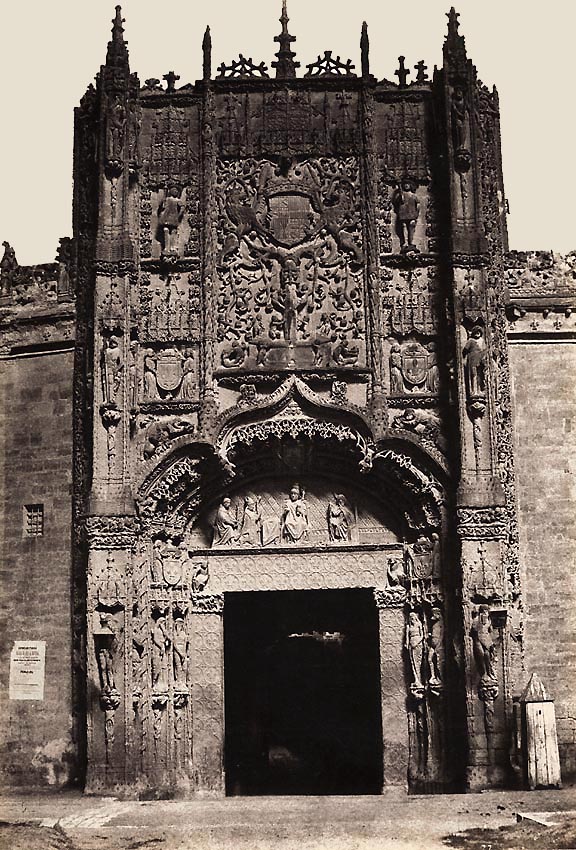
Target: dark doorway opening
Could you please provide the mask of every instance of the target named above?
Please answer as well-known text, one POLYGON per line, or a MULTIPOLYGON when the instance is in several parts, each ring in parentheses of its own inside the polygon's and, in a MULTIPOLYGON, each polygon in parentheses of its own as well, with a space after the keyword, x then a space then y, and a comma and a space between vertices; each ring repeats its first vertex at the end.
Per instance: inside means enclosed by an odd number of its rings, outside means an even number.
POLYGON ((361 589, 342 590, 226 593, 224 621, 225 655, 225 761, 227 794, 377 794, 382 789, 382 748, 379 659, 378 616, 371 590, 361 589))

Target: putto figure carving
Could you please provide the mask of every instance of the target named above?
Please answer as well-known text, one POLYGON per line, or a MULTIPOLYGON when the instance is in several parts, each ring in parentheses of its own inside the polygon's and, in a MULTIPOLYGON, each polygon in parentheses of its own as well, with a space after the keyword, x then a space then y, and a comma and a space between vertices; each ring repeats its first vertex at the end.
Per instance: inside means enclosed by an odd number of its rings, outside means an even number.
POLYGON ((393 195, 392 202, 396 215, 396 228, 400 243, 402 252, 415 252, 419 250, 414 243, 415 230, 420 211, 420 203, 415 190, 416 186, 415 182, 408 178, 403 178, 393 195))
POLYGON ((295 543, 307 541, 308 535, 308 513, 304 489, 298 484, 294 484, 290 491, 289 499, 285 500, 281 520, 281 538, 283 542, 295 543))

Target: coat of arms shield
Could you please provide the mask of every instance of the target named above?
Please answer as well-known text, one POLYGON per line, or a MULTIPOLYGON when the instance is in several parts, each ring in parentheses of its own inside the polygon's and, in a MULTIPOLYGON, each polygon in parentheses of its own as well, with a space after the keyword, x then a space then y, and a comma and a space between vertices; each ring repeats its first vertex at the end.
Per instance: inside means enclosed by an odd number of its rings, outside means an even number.
POLYGON ((179 352, 173 348, 169 348, 160 353, 157 360, 157 367, 156 377, 158 386, 163 390, 168 392, 172 392, 176 390, 181 382, 182 378, 182 358, 179 352))
POLYGON ((405 381, 412 386, 419 386, 424 384, 427 375, 428 367, 428 353, 419 343, 413 343, 406 346, 402 352, 402 371, 405 381))
POLYGON ((314 213, 309 199, 306 195, 295 193, 283 193, 268 197, 268 203, 270 218, 270 230, 276 241, 286 246, 290 247, 302 241, 310 232, 313 223, 314 213))

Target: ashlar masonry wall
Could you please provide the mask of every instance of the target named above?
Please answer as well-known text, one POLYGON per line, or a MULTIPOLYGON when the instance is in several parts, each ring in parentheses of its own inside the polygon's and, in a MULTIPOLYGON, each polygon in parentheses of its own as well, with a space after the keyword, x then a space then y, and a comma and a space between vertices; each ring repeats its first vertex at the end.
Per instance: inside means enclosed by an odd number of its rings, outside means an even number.
POLYGON ((9 786, 60 785, 68 781, 74 771, 74 746, 71 735, 71 555, 72 395, 73 350, 6 356, 0 362, 0 536, 1 540, 0 643, 0 784, 9 786), (10 651, 17 640, 46 642, 44 700, 9 700, 10 651), (33 535, 28 533, 38 520, 28 520, 25 506, 43 506, 43 534, 33 535))
POLYGON ((576 553, 576 390, 574 379, 576 372, 576 340, 515 340, 510 343, 510 361, 513 381, 516 455, 520 529, 521 561, 523 565, 524 631, 526 679, 532 671, 537 672, 555 701, 563 778, 576 772, 576 553))

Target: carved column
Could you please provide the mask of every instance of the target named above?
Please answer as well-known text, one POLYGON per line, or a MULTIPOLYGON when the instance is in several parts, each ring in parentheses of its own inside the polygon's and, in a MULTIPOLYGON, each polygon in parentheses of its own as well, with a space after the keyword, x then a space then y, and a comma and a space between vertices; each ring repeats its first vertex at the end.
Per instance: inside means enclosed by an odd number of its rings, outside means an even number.
POLYGON ((132 518, 103 517, 90 517, 85 525, 88 550, 86 653, 88 724, 88 758, 87 789, 93 792, 108 786, 126 781, 126 754, 129 732, 131 706, 128 698, 130 691, 130 624, 127 617, 128 599, 127 586, 131 569, 131 549, 135 539, 135 530, 132 518))
POLYGON ((224 668, 223 645, 223 619, 224 599, 222 595, 193 594, 190 612, 191 617, 192 707, 193 727, 192 738, 194 782, 198 796, 225 796, 223 759, 224 735, 224 668))
POLYGON ((382 338, 383 334, 380 297, 378 227, 376 214, 378 193, 378 170, 376 146, 374 131, 374 98, 373 93, 364 82, 361 93, 361 110, 364 153, 362 173, 363 203, 363 224, 366 261, 365 259, 367 297, 366 301, 367 315, 367 325, 369 329, 370 363, 373 371, 372 382, 371 410, 374 435, 378 439, 387 427, 387 414, 384 390, 384 364, 382 356, 382 338))
POLYGON ((391 601, 388 590, 374 590, 374 596, 379 616, 381 699, 383 755, 383 782, 384 788, 388 786, 407 786, 409 756, 409 733, 406 709, 406 694, 403 651, 405 621, 402 603, 391 601))

